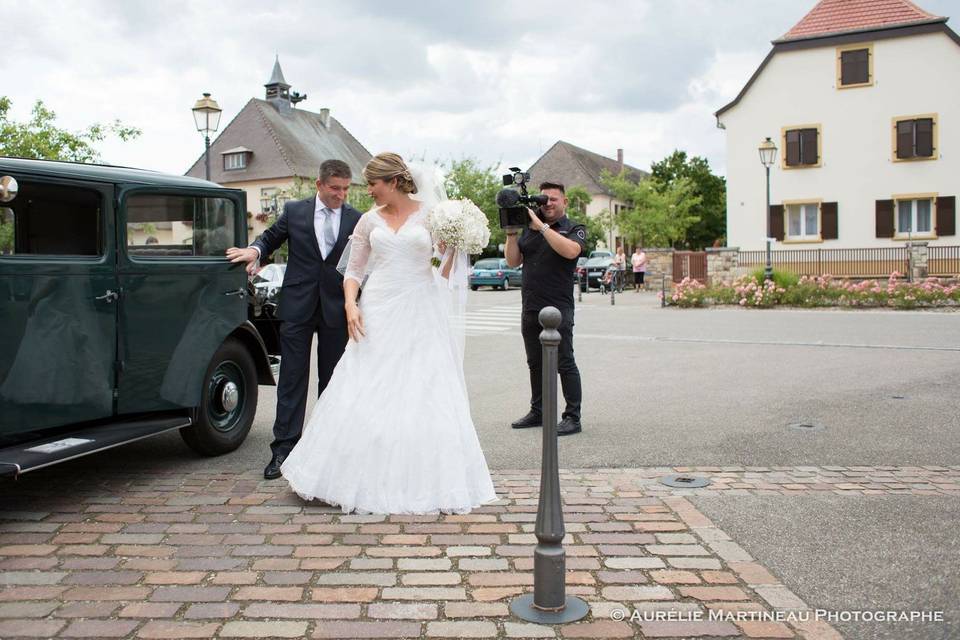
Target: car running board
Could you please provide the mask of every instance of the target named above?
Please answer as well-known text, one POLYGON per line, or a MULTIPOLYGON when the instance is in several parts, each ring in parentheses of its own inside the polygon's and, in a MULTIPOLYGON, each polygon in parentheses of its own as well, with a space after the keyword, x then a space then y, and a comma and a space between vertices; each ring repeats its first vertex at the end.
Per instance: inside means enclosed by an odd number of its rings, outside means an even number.
POLYGON ((40 440, 36 440, 0 449, 0 477, 16 477, 21 474, 163 433, 192 425, 190 417, 179 416, 109 423, 80 430, 40 440))

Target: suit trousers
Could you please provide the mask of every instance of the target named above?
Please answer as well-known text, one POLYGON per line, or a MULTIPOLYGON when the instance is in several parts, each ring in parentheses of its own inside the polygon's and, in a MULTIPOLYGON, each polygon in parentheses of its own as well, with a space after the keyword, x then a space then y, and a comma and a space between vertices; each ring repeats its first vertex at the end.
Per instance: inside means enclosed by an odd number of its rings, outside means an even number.
POLYGON ((310 349, 315 334, 317 336, 318 396, 323 393, 348 342, 347 326, 331 327, 324 322, 319 300, 313 316, 306 322, 285 321, 281 323, 280 332, 281 365, 277 391, 276 419, 273 427, 274 439, 270 446, 274 455, 288 455, 301 436, 305 415, 310 373, 310 349))
MULTIPOLYGON (((573 339, 574 309, 561 309, 562 321, 558 329, 562 339, 558 348, 558 370, 563 394, 566 404, 562 417, 580 421, 582 393, 580 373, 574 358, 573 339)), ((542 415, 542 393, 543 389, 542 366, 542 347, 539 337, 542 330, 538 317, 539 311, 526 311, 522 312, 522 322, 521 327, 529 369, 531 390, 531 411, 537 415, 542 415)))

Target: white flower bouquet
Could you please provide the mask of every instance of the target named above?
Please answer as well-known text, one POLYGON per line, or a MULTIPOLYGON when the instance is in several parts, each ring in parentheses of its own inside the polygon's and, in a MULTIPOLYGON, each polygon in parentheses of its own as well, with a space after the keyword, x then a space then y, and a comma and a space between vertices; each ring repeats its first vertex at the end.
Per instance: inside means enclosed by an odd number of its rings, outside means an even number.
MULTIPOLYGON (((469 255, 478 254, 489 244, 490 232, 486 215, 469 199, 442 201, 429 212, 426 219, 426 226, 436 241, 448 248, 452 248, 469 255)), ((432 262, 435 266, 439 266, 439 260, 435 257, 432 262)))

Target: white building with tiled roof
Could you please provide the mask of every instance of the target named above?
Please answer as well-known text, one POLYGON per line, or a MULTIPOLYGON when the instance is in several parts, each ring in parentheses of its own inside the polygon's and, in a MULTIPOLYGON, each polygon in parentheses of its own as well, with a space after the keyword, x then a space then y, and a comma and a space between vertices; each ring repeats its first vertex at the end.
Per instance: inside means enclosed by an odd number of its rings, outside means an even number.
MULTIPOLYGON (((298 178, 311 182, 317 178, 320 164, 327 159, 341 159, 351 167, 354 183, 359 189, 363 187, 362 170, 371 157, 369 151, 325 108, 316 113, 296 108, 296 104, 307 97, 290 92, 290 85, 285 80, 277 59, 267 85, 264 99, 251 98, 211 144, 211 180, 224 186, 243 189, 247 192, 247 208, 255 217, 249 221, 252 227, 251 238, 262 232, 271 222, 262 215, 282 208, 284 196, 298 178)), ((202 154, 185 175, 204 178, 204 159, 202 154)))
POLYGON ((764 248, 768 222, 776 248, 841 248, 902 246, 904 242, 922 240, 934 245, 960 245, 956 232, 955 198, 960 187, 960 38, 946 23, 949 18, 932 15, 907 0, 822 0, 799 22, 773 44, 773 48, 736 98, 716 113, 718 126, 727 132, 727 244, 751 251, 764 248), (771 169, 771 208, 766 212, 765 172, 757 151, 761 142, 769 136, 778 148, 777 162, 771 169))

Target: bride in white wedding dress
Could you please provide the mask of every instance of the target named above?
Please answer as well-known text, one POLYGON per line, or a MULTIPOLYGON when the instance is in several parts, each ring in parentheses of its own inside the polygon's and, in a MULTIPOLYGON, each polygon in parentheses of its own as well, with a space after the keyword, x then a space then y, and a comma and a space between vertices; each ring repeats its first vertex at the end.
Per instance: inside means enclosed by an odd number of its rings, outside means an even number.
POLYGON ((302 497, 340 506, 346 512, 397 514, 462 513, 497 498, 471 417, 463 374, 462 353, 458 353, 456 329, 452 327, 448 281, 454 261, 448 251, 440 268, 433 267, 434 242, 424 224, 426 204, 417 199, 418 186, 400 155, 385 153, 374 156, 363 172, 377 206, 361 218, 354 231, 344 279, 345 305, 350 341, 328 385, 314 407, 298 443, 280 469, 294 491, 302 497), (358 303, 358 290, 367 275, 358 303))

